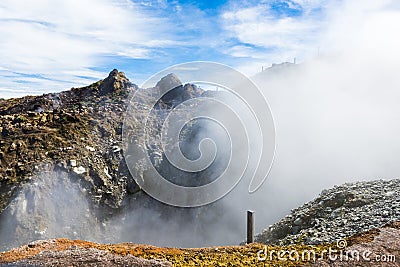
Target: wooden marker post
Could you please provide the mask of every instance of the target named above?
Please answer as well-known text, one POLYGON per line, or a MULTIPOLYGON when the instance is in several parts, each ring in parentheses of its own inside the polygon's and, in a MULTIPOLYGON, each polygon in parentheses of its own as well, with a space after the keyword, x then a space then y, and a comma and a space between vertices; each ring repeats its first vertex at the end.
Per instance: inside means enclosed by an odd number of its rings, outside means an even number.
POLYGON ((247 244, 253 243, 254 241, 254 211, 248 210, 247 213, 247 244))

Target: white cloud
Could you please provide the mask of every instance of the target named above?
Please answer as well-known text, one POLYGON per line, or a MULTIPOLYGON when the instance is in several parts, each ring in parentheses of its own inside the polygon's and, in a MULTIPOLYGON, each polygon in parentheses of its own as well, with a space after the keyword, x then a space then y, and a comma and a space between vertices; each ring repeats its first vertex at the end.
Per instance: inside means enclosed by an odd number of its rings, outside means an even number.
MULTIPOLYGON (((0 44, 0 69, 25 74, 39 74, 49 79, 58 80, 58 84, 44 80, 40 83, 32 83, 33 87, 54 90, 65 89, 66 84, 82 85, 88 81, 73 75, 81 73, 97 79, 99 75, 90 69, 101 64, 102 56, 112 55, 133 58, 149 58, 152 48, 164 47, 176 43, 171 36, 167 35, 167 29, 171 27, 167 19, 150 15, 138 5, 128 1, 98 0, 72 0, 68 1, 52 0, 25 1, 21 0, 3 0, 0 5, 0 33, 2 37, 0 44), (56 86, 51 88, 45 86, 56 86)), ((13 86, 20 85, 13 82, 11 77, 2 77, 0 88, 19 88, 13 86)))
POLYGON ((250 47, 242 45, 236 45, 238 46, 234 46, 228 50, 227 51, 228 54, 235 57, 246 57, 257 58, 260 56, 258 52, 254 49, 250 47))
POLYGON ((245 68, 238 66, 242 70, 251 70, 249 76, 260 69, 261 61, 265 65, 275 62, 292 61, 295 56, 299 62, 314 58, 318 55, 319 49, 321 54, 339 54, 356 57, 365 58, 365 53, 372 53, 382 57, 382 54, 393 53, 399 45, 398 31, 400 33, 399 8, 395 1, 387 0, 378 1, 368 0, 362 2, 352 1, 331 1, 299 0, 285 1, 294 7, 301 9, 302 13, 298 16, 276 15, 270 5, 272 1, 267 0, 252 6, 241 7, 235 6, 221 15, 225 29, 232 38, 239 40, 227 53, 237 57, 248 57, 249 61, 245 68), (243 44, 252 45, 259 49, 253 49, 243 48, 243 44), (359 47, 363 47, 362 52, 359 47))
MULTIPOLYGON (((392 2, 371 0, 372 1, 346 1, 327 17, 329 25, 320 36, 321 56, 295 69, 297 70, 272 77, 266 73, 258 75, 255 79, 268 100, 275 119, 277 130, 277 159, 270 175, 270 188, 274 187, 274 181, 282 187, 281 194, 294 183, 300 181, 305 185, 304 190, 297 187, 285 194, 291 196, 289 201, 299 201, 311 198, 321 190, 337 184, 359 180, 391 179, 398 176, 400 169, 397 161, 400 149, 398 120, 400 112, 398 101, 400 97, 400 81, 398 74, 400 67, 400 10, 392 2)), ((294 203, 287 206, 288 211, 300 203, 294 203)))
POLYGON ((248 58, 247 62, 240 61, 235 67, 248 75, 253 75, 261 70, 261 66, 268 67, 273 63, 290 62, 295 58, 299 61, 318 53, 319 40, 321 28, 325 27, 324 21, 318 21, 317 15, 311 13, 311 11, 321 6, 321 2, 309 1, 292 1, 303 7, 303 15, 294 17, 286 16, 277 17, 270 5, 271 1, 266 1, 253 6, 241 7, 235 6, 221 15, 223 26, 229 36, 239 41, 229 49, 225 49, 225 53, 231 56, 241 58, 248 58))
MULTIPOLYGON (((313 15, 304 14, 300 16, 293 17, 287 16, 277 17, 272 13, 274 12, 269 5, 261 4, 254 6, 241 9, 233 10, 226 12, 222 15, 225 29, 231 33, 231 36, 237 38, 240 42, 255 45, 263 48, 269 51, 264 56, 265 59, 269 58, 269 61, 284 61, 297 56, 300 57, 316 51, 318 46, 317 42, 320 30, 320 28, 324 26, 323 22, 317 23, 317 18, 313 15)), ((312 9, 316 6, 307 3, 307 9, 312 9)), ((250 50, 248 56, 252 58, 252 53, 250 50)), ((300 3, 305 1, 297 1, 300 3)))
POLYGON ((386 47, 385 52, 396 52, 395 47, 388 47, 394 43, 399 43, 398 33, 400 25, 400 8, 395 9, 391 4, 395 2, 388 0, 379 1, 365 0, 361 6, 351 1, 347 1, 339 8, 330 13, 330 19, 329 27, 322 37, 321 42, 326 51, 351 51, 356 54, 362 52, 363 54, 368 46, 371 49, 381 47, 386 47))
POLYGON ((116 53, 118 56, 122 56, 132 58, 149 58, 149 53, 151 52, 147 49, 141 48, 128 48, 124 50, 116 53))
POLYGON ((54 91, 85 85, 95 80, 105 77, 107 73, 94 71, 95 67, 109 65, 106 61, 115 59, 123 65, 131 59, 154 59, 158 62, 179 63, 173 60, 193 59, 196 55, 201 60, 219 60, 218 54, 226 54, 221 57, 223 62, 237 67, 247 74, 254 74, 264 66, 285 61, 292 62, 294 57, 300 62, 316 56, 320 47, 321 54, 334 51, 348 50, 357 53, 359 44, 367 34, 361 32, 370 32, 374 40, 368 40, 371 52, 378 54, 393 50, 399 44, 393 40, 399 31, 395 13, 389 13, 399 7, 396 1, 385 0, 379 1, 367 0, 362 3, 353 1, 305 0, 297 0, 285 1, 290 7, 302 12, 294 16, 286 16, 271 8, 272 0, 258 1, 247 0, 231 2, 223 8, 220 15, 211 15, 192 4, 181 4, 176 1, 154 0, 133 2, 126 0, 72 0, 68 1, 54 0, 40 0, 27 2, 22 0, 2 0, 0 4, 0 33, 2 37, 0 44, 0 89, 0 97, 4 97, 5 89, 21 89, 32 91, 54 91), (26 79, 33 74, 37 74, 41 82, 26 79), (384 51, 378 51, 373 47, 385 47, 384 51), (392 34, 388 42, 388 32, 392 34), (382 15, 385 19, 377 18, 382 15))

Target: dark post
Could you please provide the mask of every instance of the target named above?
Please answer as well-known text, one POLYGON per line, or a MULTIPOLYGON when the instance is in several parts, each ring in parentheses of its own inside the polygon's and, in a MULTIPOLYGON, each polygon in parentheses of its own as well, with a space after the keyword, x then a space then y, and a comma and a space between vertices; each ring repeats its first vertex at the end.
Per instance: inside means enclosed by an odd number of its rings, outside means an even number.
POLYGON ((254 242, 254 211, 248 210, 247 213, 247 243, 249 244, 254 242))

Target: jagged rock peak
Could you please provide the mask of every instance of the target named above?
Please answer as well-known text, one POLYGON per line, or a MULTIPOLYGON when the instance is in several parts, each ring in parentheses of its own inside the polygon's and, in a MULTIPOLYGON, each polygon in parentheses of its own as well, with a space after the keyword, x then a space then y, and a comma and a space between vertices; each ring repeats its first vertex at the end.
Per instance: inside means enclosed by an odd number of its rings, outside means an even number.
POLYGON ((158 105, 164 108, 170 108, 175 106, 189 99, 195 98, 201 96, 205 91, 198 87, 194 84, 187 84, 183 85, 179 78, 175 74, 171 73, 164 77, 157 83, 156 88, 162 96, 158 105))
POLYGON ((116 69, 113 69, 109 74, 108 78, 109 77, 114 77, 120 74, 121 73, 123 75, 125 74, 122 72, 120 72, 116 69))
POLYGON ((126 77, 124 72, 117 71, 119 70, 117 69, 113 69, 109 74, 107 78, 105 79, 125 80, 123 79, 128 80, 128 78, 126 77))
POLYGON ((170 89, 178 87, 182 85, 182 83, 178 77, 175 74, 171 73, 164 77, 157 83, 156 87, 157 87, 162 91, 160 92, 164 92, 170 89))
POLYGON ((124 73, 125 72, 120 72, 116 69, 114 69, 109 73, 108 77, 103 80, 99 87, 99 92, 104 95, 114 91, 119 91, 127 88, 132 86, 131 82, 127 79, 124 73))

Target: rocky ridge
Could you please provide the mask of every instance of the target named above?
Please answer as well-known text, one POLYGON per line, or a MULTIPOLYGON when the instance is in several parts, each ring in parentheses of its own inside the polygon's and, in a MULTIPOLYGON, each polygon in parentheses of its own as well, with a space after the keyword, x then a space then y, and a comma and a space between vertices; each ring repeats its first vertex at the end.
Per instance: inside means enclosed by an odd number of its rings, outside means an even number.
POLYGON ((47 94, 0 101, 0 189, 0 210, 2 210, 19 187, 27 181, 33 180, 43 172, 52 169, 68 172, 71 176, 81 177, 81 181, 91 191, 93 200, 115 207, 119 205, 126 191, 135 191, 128 173, 119 167, 123 164, 123 157, 120 147, 122 116, 125 110, 125 103, 128 96, 137 87, 129 82, 124 73, 113 70, 108 77, 89 86, 81 88, 73 88, 68 91, 52 94, 47 94))
MULTIPOLYGON (((0 100, 0 231, 1 249, 6 249, 29 241, 60 236, 74 238, 94 238, 98 240, 105 240, 104 221, 120 213, 125 208, 131 211, 146 206, 160 214, 167 219, 170 209, 146 196, 137 185, 126 165, 122 137, 125 114, 131 96, 138 91, 138 87, 127 79, 124 73, 114 69, 106 78, 88 86, 57 93, 0 100), (81 206, 76 213, 71 213, 71 208, 68 204, 81 206), (82 204, 76 203, 71 204, 71 196, 82 201, 82 204)), ((135 120, 127 122, 132 127, 130 138, 142 142, 147 141, 148 151, 157 167, 169 172, 177 171, 169 167, 163 159, 161 144, 154 139, 144 140, 144 130, 151 136, 156 136, 169 110, 186 99, 200 96, 205 92, 194 85, 189 84, 183 85, 175 75, 171 74, 163 78, 155 87, 142 90, 141 98, 134 104, 140 114, 147 115, 143 110, 148 102, 154 102, 153 93, 164 92, 173 84, 174 88, 158 100, 146 129, 142 129, 135 120)), ((145 174, 143 170, 135 174, 141 177, 145 174)), ((189 116, 183 112, 181 116, 189 116)))
MULTIPOLYGON (((126 108, 130 94, 139 88, 125 77, 123 72, 112 70, 108 77, 88 86, 58 93, 45 94, 40 96, 27 96, 23 98, 0 100, 0 212, 4 209, 11 197, 22 184, 35 179, 40 173, 51 170, 64 171, 77 178, 90 192, 94 201, 116 209, 120 206, 126 194, 132 194, 139 190, 126 167, 121 144, 122 126, 126 108)), ((171 74, 162 79, 153 90, 162 91, 172 83, 176 87, 159 100, 157 107, 160 113, 189 98, 196 97, 204 93, 201 89, 189 84, 183 86, 175 75, 171 74)), ((162 117, 154 117, 154 126, 161 121, 162 117)), ((162 148, 153 146, 154 151, 162 148)), ((149 133, 155 131, 149 127, 149 133)), ((149 93, 145 98, 152 98, 149 93)), ((139 130, 135 135, 140 136, 139 130)))
POLYGON ((400 221, 400 179, 392 180, 380 180, 364 182, 347 183, 327 190, 323 190, 319 196, 315 199, 294 210, 280 221, 272 225, 261 234, 256 237, 256 241, 267 244, 275 244, 284 245, 304 243, 309 244, 332 243, 340 239, 349 237, 357 233, 380 227, 391 222, 400 221))

